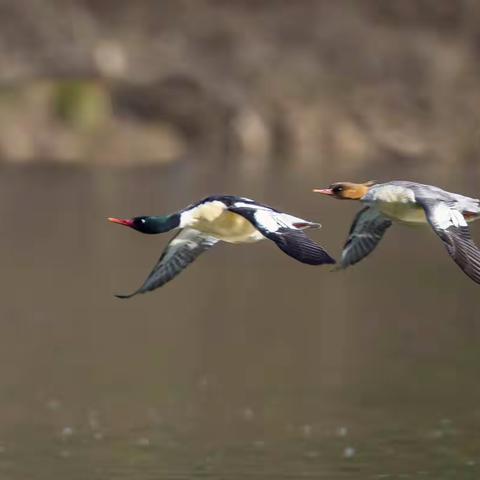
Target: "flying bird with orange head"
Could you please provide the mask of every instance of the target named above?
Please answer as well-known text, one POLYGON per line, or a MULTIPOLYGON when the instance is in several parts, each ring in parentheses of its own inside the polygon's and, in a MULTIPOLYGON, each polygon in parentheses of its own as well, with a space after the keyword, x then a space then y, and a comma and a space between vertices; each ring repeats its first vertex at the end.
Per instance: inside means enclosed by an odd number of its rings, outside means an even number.
POLYGON ((376 247, 389 227, 394 223, 414 225, 423 224, 429 225, 443 242, 450 256, 464 272, 476 283, 480 283, 480 251, 472 239, 468 223, 480 218, 480 200, 444 190, 438 187, 409 181, 392 181, 384 183, 369 182, 364 183, 338 182, 331 184, 328 188, 314 189, 314 192, 342 200, 356 200, 362 202, 365 206, 355 217, 342 252, 339 268, 346 268, 355 264, 370 254, 376 247))

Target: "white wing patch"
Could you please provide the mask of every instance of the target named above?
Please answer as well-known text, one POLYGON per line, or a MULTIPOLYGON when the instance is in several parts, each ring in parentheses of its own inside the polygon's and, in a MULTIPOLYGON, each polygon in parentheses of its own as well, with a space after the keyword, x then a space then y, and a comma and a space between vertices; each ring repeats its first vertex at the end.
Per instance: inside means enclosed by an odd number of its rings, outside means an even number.
POLYGON ((317 228, 321 226, 319 223, 311 222, 307 220, 287 214, 283 213, 275 213, 275 217, 280 224, 285 227, 291 229, 317 228))
POLYGON ((444 203, 439 203, 432 208, 432 221, 438 229, 446 230, 452 226, 456 228, 461 227, 467 226, 467 223, 462 213, 455 209, 450 207, 444 203))
MULTIPOLYGON (((249 203, 239 202, 235 202, 233 206, 236 207, 241 208, 245 208, 257 210, 264 210, 271 211, 271 209, 270 208, 255 204, 256 203, 249 203)), ((245 200, 249 200, 247 199, 245 198, 245 200)))
POLYGON ((265 229, 270 232, 276 232, 281 226, 276 220, 272 214, 273 212, 264 209, 255 211, 254 216, 256 222, 265 229))
POLYGON ((252 211, 253 215, 253 219, 256 224, 271 233, 277 232, 279 229, 300 230, 307 228, 318 228, 322 225, 285 213, 276 211, 269 207, 253 203, 253 204, 238 201, 232 206, 235 208, 252 211))
POLYGON ((270 232, 275 232, 282 228, 293 230, 302 230, 305 228, 316 228, 320 227, 320 224, 312 222, 284 213, 277 212, 267 209, 258 210, 254 213, 255 221, 270 232))

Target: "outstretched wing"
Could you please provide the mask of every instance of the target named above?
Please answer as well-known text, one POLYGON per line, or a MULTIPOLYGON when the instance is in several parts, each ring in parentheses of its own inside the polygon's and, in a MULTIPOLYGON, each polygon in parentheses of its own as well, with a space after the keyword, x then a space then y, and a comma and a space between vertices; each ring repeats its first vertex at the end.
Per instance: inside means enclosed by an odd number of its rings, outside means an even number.
POLYGON ((195 229, 185 228, 178 233, 169 243, 155 266, 141 287, 132 293, 127 295, 115 295, 119 298, 129 298, 137 294, 151 291, 164 285, 175 277, 201 254, 218 242, 218 239, 204 234, 195 229))
POLYGON ((421 203, 426 213, 427 220, 435 232, 445 244, 448 253, 461 269, 476 283, 480 283, 480 251, 473 241, 466 221, 462 213, 454 208, 446 202, 431 202, 425 201, 421 203))
POLYGON ((267 207, 263 208, 244 206, 240 206, 236 205, 229 208, 229 210, 242 216, 252 223, 262 235, 271 240, 285 253, 295 259, 303 263, 311 265, 333 264, 335 261, 322 247, 312 240, 304 233, 302 229, 307 228, 317 228, 321 225, 272 210, 267 207))
POLYGON ((351 227, 348 237, 343 249, 339 268, 342 269, 355 264, 371 253, 376 247, 382 238, 385 232, 392 224, 390 220, 382 215, 379 211, 372 207, 364 207, 356 216, 351 227))
POLYGON ((336 264, 335 260, 318 244, 309 238, 302 230, 298 230, 282 228, 274 232, 262 232, 266 237, 275 242, 278 247, 285 253, 291 257, 303 263, 311 265, 336 264))

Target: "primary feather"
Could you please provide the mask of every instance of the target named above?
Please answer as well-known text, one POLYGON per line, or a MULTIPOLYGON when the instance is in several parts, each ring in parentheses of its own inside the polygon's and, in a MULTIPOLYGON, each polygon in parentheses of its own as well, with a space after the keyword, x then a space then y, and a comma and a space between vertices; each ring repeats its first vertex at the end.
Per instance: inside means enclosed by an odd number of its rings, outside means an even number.
POLYGON ((160 287, 174 278, 200 255, 218 242, 216 238, 210 236, 206 236, 202 233, 194 229, 186 228, 178 233, 169 243, 156 264, 141 287, 132 293, 125 295, 115 295, 119 298, 129 298, 137 294, 150 291, 160 287))

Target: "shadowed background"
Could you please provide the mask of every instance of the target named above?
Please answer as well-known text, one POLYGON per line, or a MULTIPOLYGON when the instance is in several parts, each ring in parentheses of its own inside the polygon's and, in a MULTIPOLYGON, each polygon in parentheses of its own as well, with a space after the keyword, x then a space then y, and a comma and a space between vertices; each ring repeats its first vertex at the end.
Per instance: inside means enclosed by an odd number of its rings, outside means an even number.
POLYGON ((180 277, 154 293, 123 302, 112 296, 138 287, 170 236, 146 236, 106 223, 105 217, 168 213, 213 192, 245 195, 324 225, 310 235, 338 257, 357 205, 323 198, 310 192, 335 180, 408 179, 431 183, 475 197, 479 195, 480 7, 475 1, 224 1, 0 1, 0 6, 0 194, 3 300, 0 306, 0 478, 5 479, 171 479, 320 478, 329 480, 371 478, 478 479, 480 447, 478 288, 448 258, 440 241, 428 229, 393 227, 373 256, 346 272, 330 273, 328 267, 308 267, 292 261, 269 242, 242 246, 221 245, 206 253, 180 277))

